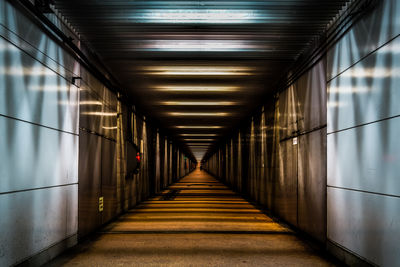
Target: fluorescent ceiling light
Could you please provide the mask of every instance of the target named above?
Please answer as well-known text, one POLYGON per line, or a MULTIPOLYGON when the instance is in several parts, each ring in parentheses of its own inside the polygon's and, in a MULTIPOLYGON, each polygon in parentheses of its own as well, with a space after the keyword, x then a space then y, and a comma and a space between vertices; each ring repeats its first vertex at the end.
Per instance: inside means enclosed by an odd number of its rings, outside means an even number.
POLYGON ((201 136, 199 137, 206 136, 218 136, 218 134, 204 134, 201 133, 197 134, 180 134, 178 135, 185 136, 201 136))
POLYGON ((220 106, 237 105, 238 103, 239 102, 227 101, 164 101, 159 103, 160 105, 164 105, 183 106, 189 106, 191 105, 196 106, 220 106))
POLYGON ((178 76, 241 76, 252 75, 252 69, 248 67, 241 67, 235 66, 237 67, 225 66, 149 66, 142 69, 147 73, 145 74, 155 75, 178 76))
POLYGON ((207 116, 228 116, 229 114, 230 113, 222 112, 169 112, 166 114, 173 116, 207 116))
POLYGON ((186 125, 182 126, 175 126, 175 128, 184 129, 217 129, 224 128, 224 126, 215 126, 207 125, 197 126, 186 125))
POLYGON ((159 86, 155 88, 155 90, 160 91, 165 91, 192 92, 231 92, 236 91, 240 88, 237 86, 159 86))
POLYGON ((149 9, 134 15, 133 19, 143 23, 156 23, 179 24, 185 23, 202 24, 232 24, 255 23, 256 19, 260 19, 263 14, 258 13, 253 10, 223 9, 149 9))
POLYGON ((150 40, 143 43, 136 45, 134 49, 140 51, 165 51, 188 52, 192 51, 211 52, 232 52, 261 51, 265 51, 266 49, 265 45, 258 45, 253 42, 255 41, 233 40, 150 40))
POLYGON ((110 127, 106 126, 102 126, 103 129, 109 130, 113 130, 117 129, 117 126, 112 126, 110 127))
POLYGON ((185 145, 192 146, 209 146, 213 144, 214 143, 208 142, 203 142, 199 143, 188 143, 185 145))
POLYGON ((186 141, 215 141, 215 139, 183 139, 186 141))

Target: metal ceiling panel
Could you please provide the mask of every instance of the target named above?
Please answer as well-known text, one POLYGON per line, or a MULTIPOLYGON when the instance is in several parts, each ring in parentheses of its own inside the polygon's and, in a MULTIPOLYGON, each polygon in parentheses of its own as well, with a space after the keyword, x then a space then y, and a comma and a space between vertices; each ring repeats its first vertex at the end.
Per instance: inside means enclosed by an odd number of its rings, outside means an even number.
POLYGON ((236 125, 258 105, 265 102, 264 97, 275 90, 276 82, 286 74, 288 69, 315 37, 320 35, 348 1, 344 0, 330 1, 305 0, 253 1, 172 1, 88 0, 84 1, 56 0, 55 7, 97 53, 108 67, 112 73, 127 90, 137 106, 147 115, 158 119, 163 127, 170 128, 183 142, 190 143, 180 134, 218 134, 218 138, 236 125), (176 126, 196 126, 180 128, 176 126))

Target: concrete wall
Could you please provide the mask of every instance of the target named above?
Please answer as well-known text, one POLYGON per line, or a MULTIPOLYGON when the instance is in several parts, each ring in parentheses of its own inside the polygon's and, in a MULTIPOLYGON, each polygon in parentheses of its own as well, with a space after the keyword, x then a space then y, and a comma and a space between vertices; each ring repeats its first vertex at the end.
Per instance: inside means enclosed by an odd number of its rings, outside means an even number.
MULTIPOLYGON (((52 37, 25 11, 14 2, 0 1, 0 230, 0 266, 9 266, 24 262, 35 265, 42 264, 77 242, 78 237, 84 237, 125 211, 189 172, 183 165, 184 156, 173 142, 148 121, 132 112, 132 108, 118 101, 116 96, 78 63, 57 38, 52 37), (139 175, 127 176, 127 140, 135 142, 142 150, 142 161, 139 175), (82 77, 78 86, 71 84, 72 77, 82 77), (99 212, 99 197, 104 197, 104 210, 99 212)), ((48 17, 66 33, 74 38, 77 45, 81 46, 79 39, 58 17, 51 13, 48 17)))

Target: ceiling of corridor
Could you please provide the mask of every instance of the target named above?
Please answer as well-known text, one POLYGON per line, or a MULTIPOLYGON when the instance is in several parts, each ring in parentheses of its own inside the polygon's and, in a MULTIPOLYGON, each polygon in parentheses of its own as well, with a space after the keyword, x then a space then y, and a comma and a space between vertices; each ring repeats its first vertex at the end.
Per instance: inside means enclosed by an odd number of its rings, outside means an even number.
POLYGON ((343 0, 331 1, 311 0, 217 1, 181 1, 85 0, 55 0, 56 7, 96 52, 121 84, 128 92, 140 110, 159 121, 162 127, 170 129, 176 137, 188 146, 199 160, 206 150, 224 133, 234 127, 256 107, 265 101, 264 97, 273 91, 278 80, 283 77, 291 65, 314 38, 324 31, 327 25, 347 1, 343 0))

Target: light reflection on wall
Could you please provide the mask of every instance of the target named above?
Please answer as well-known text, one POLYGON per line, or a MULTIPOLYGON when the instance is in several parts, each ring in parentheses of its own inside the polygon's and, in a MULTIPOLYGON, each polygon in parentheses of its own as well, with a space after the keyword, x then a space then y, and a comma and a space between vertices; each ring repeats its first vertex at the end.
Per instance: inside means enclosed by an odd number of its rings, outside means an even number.
POLYGON ((34 76, 56 76, 57 74, 53 71, 49 69, 42 66, 34 67, 27 67, 13 66, 9 66, 5 67, 4 66, 0 67, 0 75, 19 76, 29 75, 34 76))
POLYGON ((58 85, 46 84, 42 84, 40 85, 31 85, 27 86, 28 90, 37 91, 58 92, 68 92, 70 89, 70 85, 58 85))
POLYGON ((372 92, 372 88, 371 88, 364 86, 330 86, 328 89, 328 93, 347 94, 356 94, 372 92))
POLYGON ((366 68, 356 66, 356 67, 353 68, 341 74, 341 77, 362 78, 375 78, 373 79, 381 78, 396 77, 400 77, 400 68, 392 67, 383 67, 385 66, 380 67, 366 68))
POLYGON ((117 130, 118 129, 117 126, 102 126, 103 129, 108 130, 117 130))
POLYGON ((112 117, 115 116, 115 117, 119 114, 115 112, 83 112, 80 114, 84 115, 95 116, 108 116, 112 117))

